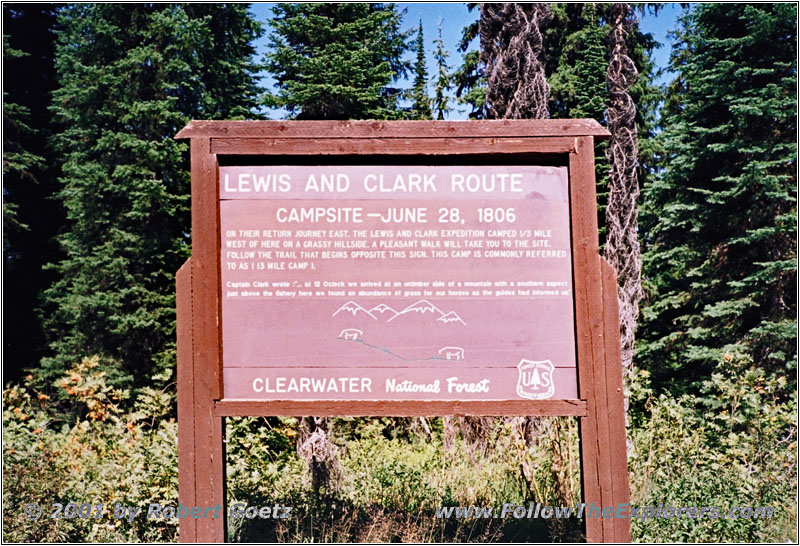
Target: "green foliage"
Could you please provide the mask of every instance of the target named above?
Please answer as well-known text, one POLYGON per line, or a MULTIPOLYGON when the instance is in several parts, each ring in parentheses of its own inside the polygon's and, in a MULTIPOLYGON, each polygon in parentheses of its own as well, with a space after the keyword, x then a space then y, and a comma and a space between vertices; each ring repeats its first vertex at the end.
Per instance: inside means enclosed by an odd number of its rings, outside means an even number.
MULTIPOLYGON (((11 232, 28 231, 29 227, 18 220, 18 204, 11 200, 5 198, 5 193, 13 191, 15 185, 13 181, 28 179, 28 183, 37 184, 35 176, 31 171, 41 167, 45 159, 25 149, 20 139, 36 134, 36 130, 27 125, 30 114, 29 108, 9 101, 9 94, 4 88, 3 93, 3 178, 4 182, 3 217, 3 244, 4 266, 7 267, 14 258, 10 240, 11 232)), ((3 35, 3 53, 4 61, 23 59, 29 55, 22 51, 14 49, 9 45, 9 39, 8 35, 3 35)))
MULTIPOLYGON (((550 88, 550 113, 553 118, 592 117, 603 124, 608 97, 605 81, 609 53, 606 46, 612 27, 610 3, 576 4, 554 3, 553 7, 554 19, 544 31, 546 66, 550 88)), ((628 36, 628 51, 640 76, 629 91, 637 107, 637 126, 641 142, 652 135, 661 94, 653 82, 655 68, 650 52, 658 45, 650 34, 642 33, 638 24, 634 24, 628 36)), ((653 164, 648 154, 641 157, 649 167, 653 164)))
POLYGON ((442 38, 442 29, 441 20, 437 24, 438 37, 434 40, 435 48, 434 57, 437 67, 434 85, 434 97, 432 107, 436 120, 444 120, 446 115, 453 110, 449 104, 449 98, 446 93, 452 88, 452 76, 447 61, 450 54, 445 48, 442 38))
POLYGON ((412 104, 409 114, 409 119, 426 120, 432 119, 431 102, 427 92, 428 75, 425 57, 425 52, 422 20, 420 18, 415 46, 416 54, 416 58, 414 66, 414 81, 410 93, 412 104))
POLYGON ((123 411, 117 401, 125 395, 107 383, 105 374, 98 371, 99 359, 95 357, 77 363, 58 381, 59 389, 73 400, 79 415, 75 421, 64 419, 60 404, 31 384, 31 375, 23 387, 12 386, 3 391, 3 528, 5 539, 17 542, 153 542, 176 541, 177 520, 161 520, 138 517, 131 522, 106 517, 98 519, 71 518, 49 519, 52 503, 104 505, 107 512, 117 502, 131 506, 147 506, 154 502, 177 505, 177 426, 174 418, 165 418, 174 405, 174 394, 148 389, 138 396, 129 412, 123 411), (23 517, 22 505, 38 501, 45 513, 39 521, 28 521, 23 517))
MULTIPOLYGON (((30 99, 44 99, 44 89, 37 89, 36 82, 23 86, 16 82, 3 87, 3 237, 4 269, 11 267, 18 258, 18 251, 12 241, 21 231, 29 231, 31 227, 20 220, 17 194, 24 191, 26 186, 38 185, 37 177, 44 167, 45 158, 41 156, 42 148, 36 145, 37 140, 41 142, 40 131, 37 127, 40 120, 32 119, 30 99), (30 96, 38 91, 38 96, 30 96)), ((36 16, 28 14, 24 5, 14 9, 4 5, 3 14, 6 30, 15 34, 3 34, 3 57, 4 69, 15 74, 16 78, 23 78, 24 66, 30 63, 37 64, 30 52, 12 46, 12 41, 22 47, 30 45, 21 34, 25 31, 36 33, 26 19, 37 17, 45 22, 50 14, 50 7, 32 9, 36 16)))
POLYGON ((591 118, 603 123, 607 99, 605 76, 608 64, 606 50, 604 43, 607 37, 608 23, 601 28, 596 6, 592 4, 577 6, 573 4, 557 4, 554 8, 555 19, 548 29, 546 35, 551 43, 559 40, 558 47, 548 48, 548 62, 546 66, 550 75, 548 81, 551 87, 551 116, 556 117, 591 118), (556 50, 560 54, 555 58, 556 50))
POLYGON ((266 55, 266 69, 276 77, 278 94, 267 93, 265 99, 267 106, 286 107, 294 119, 388 119, 400 117, 397 102, 401 91, 389 86, 407 71, 408 65, 400 58, 407 49, 408 32, 400 32, 401 16, 394 4, 338 3, 298 4, 280 3, 273 7, 272 32, 270 36, 271 51, 266 55))
POLYGON ((54 83, 53 47, 55 39, 52 27, 55 21, 54 6, 50 4, 13 4, 3 3, 3 70, 9 76, 3 79, 3 299, 5 309, 13 309, 13 319, 3 321, 3 370, 6 380, 20 380, 24 369, 37 365, 46 347, 44 332, 36 312, 42 287, 50 284, 52 275, 42 269, 42 265, 60 256, 52 239, 62 224, 63 215, 53 197, 56 190, 56 159, 47 144, 52 128, 52 117, 47 109, 54 83))
POLYGON ((459 104, 466 105, 470 108, 469 119, 484 119, 485 115, 486 76, 480 67, 479 58, 480 54, 478 50, 470 50, 462 54, 462 63, 456 70, 453 75, 453 79, 456 86, 456 96, 459 104))
POLYGON ((677 399, 663 394, 655 398, 647 385, 647 372, 638 372, 644 377, 637 395, 647 397, 642 422, 633 429, 634 455, 630 460, 632 484, 632 504, 642 506, 680 507, 684 506, 719 507, 721 515, 735 507, 768 507, 774 509, 772 518, 661 518, 633 520, 633 535, 643 542, 796 542, 797 509, 790 499, 795 498, 797 486, 797 403, 796 392, 786 399, 787 376, 769 377, 746 357, 737 356, 720 362, 713 376, 702 383, 701 394, 697 396, 684 395, 677 399))
MULTIPOLYGON (((592 118, 604 125, 608 98, 606 86, 606 70, 609 62, 605 44, 610 30, 607 20, 602 27, 596 4, 554 4, 554 20, 545 32, 546 67, 550 89, 550 100, 549 109, 553 118, 592 118)), ((601 246, 605 239, 605 218, 608 199, 608 167, 605 155, 606 142, 596 145, 595 167, 597 184, 598 218, 601 246)))
POLYGON ((67 211, 68 225, 60 239, 66 257, 52 266, 59 278, 47 289, 44 322, 51 336, 54 356, 44 361, 41 374, 46 381, 58 375, 69 362, 90 351, 114 359, 138 384, 150 378, 152 370, 174 366, 174 273, 189 254, 189 170, 187 146, 173 137, 190 118, 211 119, 246 116, 255 105, 251 42, 261 31, 247 13, 247 5, 80 4, 63 8, 60 14, 61 31, 56 52, 58 85, 51 108, 62 130, 53 139, 63 161, 59 199, 67 211))
MULTIPOLYGON (((442 520, 434 517, 436 506, 497 506, 535 502, 557 506, 574 504, 579 494, 577 422, 566 418, 550 423, 537 442, 526 443, 512 423, 497 422, 488 432, 487 449, 482 453, 462 439, 445 449, 441 419, 430 420, 431 437, 412 421, 399 424, 390 419, 336 419, 334 438, 342 453, 343 481, 338 491, 315 491, 307 465, 296 455, 297 418, 229 418, 227 435, 228 502, 260 506, 279 504, 295 507, 289 520, 231 520, 228 537, 234 541, 395 541, 436 542, 580 540, 580 521, 532 519, 442 520)), ((173 392, 144 389, 126 411, 121 403, 127 395, 109 384, 99 357, 78 361, 55 384, 72 403, 75 420, 64 418, 64 403, 34 387, 31 375, 22 386, 8 386, 3 393, 3 535, 13 541, 165 542, 177 540, 177 520, 58 519, 29 522, 22 515, 23 503, 125 504, 145 507, 151 503, 177 505, 177 424, 172 416, 173 392)), ((678 541, 796 541, 796 515, 790 502, 797 485, 796 394, 785 400, 786 377, 769 378, 742 355, 720 361, 716 375, 704 383, 702 395, 676 398, 654 395, 646 372, 639 371, 630 400, 643 400, 644 411, 635 414, 630 465, 634 506, 767 506, 775 509, 772 519, 654 519, 633 521, 634 540, 651 542, 678 541)))
MULTIPOLYGON (((459 104, 470 106, 469 119, 484 119, 486 114, 485 107, 485 98, 487 81, 484 69, 480 62, 480 50, 469 49, 470 44, 478 35, 478 21, 477 19, 464 28, 458 48, 462 55, 462 63, 453 74, 453 82, 456 88, 455 93, 459 104)), ((479 5, 476 3, 467 3, 468 11, 472 11, 479 5)))
MULTIPOLYGON (((336 443, 342 446, 343 482, 337 491, 315 492, 309 471, 290 445, 297 436, 297 420, 286 418, 258 419, 245 418, 228 420, 228 502, 247 502, 253 505, 281 503, 295 507, 291 520, 234 522, 229 532, 231 541, 270 540, 280 542, 439 542, 444 541, 481 542, 502 540, 523 541, 535 536, 547 541, 553 532, 542 520, 488 519, 437 519, 434 514, 436 506, 522 504, 527 500, 526 486, 519 480, 517 450, 510 448, 519 440, 508 428, 499 427, 492 432, 499 445, 483 457, 477 457, 469 445, 460 441, 449 451, 443 449, 441 420, 431 422, 432 438, 407 422, 399 429, 393 419, 336 419, 333 427, 336 443)), ((536 462, 542 453, 532 452, 525 455, 536 462)), ((555 503, 556 498, 546 497, 543 501, 555 503)))
MULTIPOLYGON (((553 20, 543 29, 545 68, 550 88, 549 117, 558 118, 590 117, 603 122, 608 99, 605 80, 608 57, 607 45, 610 28, 610 4, 553 3, 553 20)), ((657 44, 650 35, 641 32, 638 25, 634 25, 629 37, 628 49, 639 73, 639 78, 629 91, 637 106, 637 125, 641 139, 649 138, 654 128, 657 107, 662 95, 653 83, 654 65, 649 53, 657 44)), ((486 82, 477 50, 468 50, 470 43, 477 37, 478 26, 476 21, 464 28, 459 48, 464 54, 461 65, 455 72, 456 93, 460 103, 471 105, 470 118, 481 119, 486 82)), ((653 163, 648 144, 641 146, 643 166, 651 167, 653 163)), ((467 7, 472 10, 479 4, 471 3, 467 7)))
MULTIPOLYGON (((796 6, 785 4, 700 4, 683 17, 671 63, 678 76, 671 86, 664 118, 663 142, 665 172, 645 191, 642 219, 645 246, 644 271, 649 281, 650 303, 644 310, 639 360, 650 371, 657 387, 671 386, 695 391, 721 358, 742 353, 770 376, 796 369, 797 317, 796 298, 796 200, 797 196, 796 101, 796 6)), ((792 379, 787 387, 790 392, 797 383, 792 379)))
MULTIPOLYGON (((546 61, 545 66, 550 86, 550 115, 554 118, 592 118, 604 125, 609 98, 606 83, 606 74, 610 53, 607 46, 612 28, 611 3, 576 4, 554 3, 553 8, 554 18, 544 33, 546 61)), ((646 186, 655 164, 653 145, 656 113, 661 95, 653 82, 655 75, 651 53, 656 44, 651 35, 641 32, 637 23, 633 24, 627 39, 628 52, 639 74, 637 82, 628 90, 637 108, 636 120, 638 136, 640 170, 638 174, 640 188, 646 186)), ((596 171, 599 225, 601 248, 605 240, 605 213, 608 200, 608 163, 605 157, 606 142, 596 146, 596 171)))

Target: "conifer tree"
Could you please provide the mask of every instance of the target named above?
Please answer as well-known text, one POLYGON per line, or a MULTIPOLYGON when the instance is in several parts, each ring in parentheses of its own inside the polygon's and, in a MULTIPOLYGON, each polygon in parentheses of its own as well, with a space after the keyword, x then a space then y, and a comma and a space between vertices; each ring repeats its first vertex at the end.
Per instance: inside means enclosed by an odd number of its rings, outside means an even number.
POLYGON ((605 78, 607 64, 604 38, 596 8, 593 4, 585 4, 581 16, 585 21, 585 26, 567 36, 562 56, 557 65, 558 68, 551 79, 559 82, 564 79, 563 86, 569 108, 569 116, 575 118, 591 118, 603 123, 607 96, 605 78))
MULTIPOLYGON (((554 3, 553 8, 554 17, 544 34, 546 64, 550 89, 550 115, 554 118, 592 118, 605 125, 605 111, 610 103, 609 91, 606 87, 606 73, 611 55, 611 32, 614 27, 614 8, 612 4, 582 4, 554 3)), ((639 77, 628 90, 636 109, 636 124, 640 146, 638 176, 640 185, 646 184, 647 174, 655 168, 649 141, 654 134, 655 114, 660 95, 653 82, 654 68, 650 53, 655 45, 652 35, 641 33, 637 21, 633 17, 627 37, 628 50, 639 77)), ((596 174, 598 198, 598 218, 601 246, 604 246, 606 234, 606 205, 608 201, 608 162, 605 157, 606 143, 599 143, 596 152, 596 174)))
MULTIPOLYGON (((558 64, 558 69, 551 79, 566 78, 565 89, 569 107, 569 118, 592 118, 605 126, 605 111, 608 98, 605 79, 607 64, 603 33, 595 5, 585 4, 580 15, 586 26, 566 36, 565 46, 558 64)), ((597 142, 595 148, 595 161, 599 235, 602 247, 605 240, 606 232, 605 218, 608 199, 608 164, 605 158, 606 142, 597 142)))
MULTIPOLYGON (((541 28, 543 44, 542 50, 549 89, 549 117, 562 118, 588 116, 602 121, 608 95, 604 82, 609 54, 607 50, 603 52, 604 61, 599 60, 598 38, 604 49, 609 39, 612 4, 551 3, 553 19, 541 28), (583 98, 589 97, 591 105, 577 98, 578 88, 583 98), (578 62, 581 57, 580 72, 584 77, 578 77, 578 62), (598 95, 603 97, 602 106, 598 100, 598 95), (580 111, 573 111, 581 102, 580 111)), ((648 139, 652 134, 660 93, 653 83, 654 64, 649 54, 656 44, 651 35, 643 33, 635 23, 628 38, 630 51, 640 77, 629 91, 637 106, 637 126, 641 139, 648 139)), ((485 117, 486 72, 478 50, 470 50, 469 45, 478 34, 478 21, 464 27, 459 47, 463 55, 461 65, 454 71, 453 80, 459 103, 471 107, 470 118, 480 119, 485 117)), ((640 152, 641 172, 653 168, 652 151, 648 143, 643 143, 640 152)), ((467 6, 472 12, 478 5, 470 2, 467 6)), ((654 12, 659 5, 649 4, 654 12)))
POLYGON ((670 68, 679 75, 671 86, 664 123, 665 171, 658 181, 645 189, 643 215, 646 249, 643 268, 650 285, 650 305, 644 310, 639 353, 659 388, 692 389, 717 366, 728 361, 744 361, 770 374, 796 369, 797 325, 796 291, 797 105, 797 6, 792 4, 720 4, 697 4, 683 17, 670 68))
POLYGON ((442 25, 440 20, 437 24, 438 36, 434 41, 435 48, 434 57, 436 61, 437 70, 434 85, 433 112, 437 120, 444 120, 446 115, 452 111, 449 102, 448 92, 451 88, 451 79, 450 68, 446 62, 450 54, 445 48, 442 36, 442 25))
MULTIPOLYGON (((16 190, 15 186, 23 184, 26 177, 31 184, 38 183, 32 171, 43 167, 44 158, 28 150, 23 141, 36 134, 36 130, 29 125, 30 111, 28 107, 11 101, 8 92, 4 87, 3 92, 3 177, 4 181, 3 218, 3 247, 4 265, 6 269, 13 263, 15 256, 10 241, 15 235, 28 230, 29 226, 21 222, 18 215, 18 204, 8 194, 16 190)), ((3 35, 3 56, 6 71, 14 71, 8 65, 13 61, 24 59, 30 55, 23 51, 12 48, 9 43, 9 35, 3 35)))
POLYGON ((414 66, 414 80, 410 95, 411 95, 412 104, 409 116, 411 119, 424 120, 432 119, 431 102, 427 92, 428 74, 426 63, 422 20, 420 18, 415 46, 416 54, 416 58, 414 66))
POLYGON ((552 117, 563 118, 588 116, 602 122, 606 94, 604 82, 605 66, 605 52, 597 47, 603 48, 606 28, 601 28, 602 5, 553 3, 553 21, 544 31, 545 52, 547 60, 546 65, 549 83, 551 87, 549 109, 552 117), (595 100, 601 100, 603 104, 582 104, 587 95, 595 100), (581 98, 577 98, 580 88, 581 98), (600 52, 603 58, 597 57, 600 52))
MULTIPOLYGON (((604 125, 604 114, 608 96, 605 83, 605 76, 607 65, 605 46, 606 28, 600 25, 601 17, 595 4, 570 4, 558 3, 553 5, 554 18, 544 33, 547 59, 548 81, 551 87, 549 106, 550 116, 556 118, 591 118, 604 125)), ((607 164, 604 157, 605 142, 597 142, 595 163, 598 207, 598 224, 600 231, 601 247, 605 237, 605 213, 608 194, 607 164)))
MULTIPOLYGON (((471 119, 484 119, 486 115, 486 76, 484 68, 480 60, 480 51, 476 49, 470 49, 470 44, 478 35, 478 19, 464 27, 458 49, 462 54, 462 63, 454 72, 452 77, 458 104, 467 105, 470 109, 468 114, 471 119)), ((467 3, 468 10, 472 11, 477 7, 478 3, 467 3)))
POLYGON ((25 369, 36 365, 46 349, 44 331, 36 312, 43 287, 52 281, 52 274, 43 269, 43 264, 58 258, 58 249, 52 240, 62 223, 63 215, 53 196, 56 190, 56 172, 53 151, 46 145, 52 129, 51 116, 47 109, 54 84, 55 7, 51 4, 7 4, 3 4, 3 224, 3 299, 6 312, 3 324, 3 368, 6 381, 18 378, 25 369))
POLYGON ((294 119, 382 119, 399 118, 401 114, 397 104, 402 91, 390 86, 409 69, 402 56, 407 49, 408 32, 401 32, 401 15, 393 4, 339 3, 295 4, 279 3, 273 9, 273 18, 269 21, 274 29, 270 36, 271 51, 266 56, 266 68, 276 78, 277 94, 266 93, 266 105, 274 107, 285 107, 294 119))
POLYGON ((42 376, 51 377, 79 357, 95 353, 118 362, 116 379, 147 379, 151 373, 174 363, 174 273, 189 254, 189 168, 187 143, 175 141, 173 136, 190 119, 244 117, 255 105, 251 41, 259 35, 260 27, 249 15, 247 5, 107 4, 75 4, 62 9, 59 19, 63 28, 56 50, 58 85, 51 108, 61 128, 53 143, 64 159, 59 198, 67 212, 68 225, 60 240, 66 256, 53 266, 59 278, 46 292, 47 304, 44 316, 55 355, 43 361, 42 376))

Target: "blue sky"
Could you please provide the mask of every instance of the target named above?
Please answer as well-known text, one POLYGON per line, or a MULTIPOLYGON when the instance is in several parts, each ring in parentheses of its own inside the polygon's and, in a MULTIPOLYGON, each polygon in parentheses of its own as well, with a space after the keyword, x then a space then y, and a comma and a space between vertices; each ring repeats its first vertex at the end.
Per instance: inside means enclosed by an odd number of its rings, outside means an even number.
MULTIPOLYGON (((442 21, 444 47, 450 52, 449 64, 456 67, 460 62, 461 54, 457 49, 463 28, 477 18, 477 9, 469 12, 465 3, 421 3, 398 3, 399 8, 406 10, 403 20, 405 29, 416 28, 421 17, 428 56, 428 73, 433 76, 435 68, 432 52, 434 48, 433 41, 437 36, 437 22, 442 21)), ((682 9, 679 4, 671 3, 660 9, 658 15, 646 14, 640 17, 642 30, 650 33, 663 45, 654 52, 654 59, 658 68, 665 68, 669 59, 670 43, 667 37, 667 32, 674 29, 682 9)), ((258 21, 265 24, 266 33, 257 43, 259 60, 267 50, 267 37, 270 31, 268 21, 271 16, 271 3, 255 3, 251 8, 258 21)), ((453 111, 448 118, 452 120, 466 119, 467 114, 463 107, 461 112, 453 111)), ((285 117, 285 111, 270 110, 268 115, 273 119, 281 119, 285 117)), ((272 89, 273 80, 266 73, 262 85, 272 89)), ((669 74, 665 74, 658 83, 669 81, 669 74)), ((414 54, 412 50, 407 55, 410 60, 414 54)))

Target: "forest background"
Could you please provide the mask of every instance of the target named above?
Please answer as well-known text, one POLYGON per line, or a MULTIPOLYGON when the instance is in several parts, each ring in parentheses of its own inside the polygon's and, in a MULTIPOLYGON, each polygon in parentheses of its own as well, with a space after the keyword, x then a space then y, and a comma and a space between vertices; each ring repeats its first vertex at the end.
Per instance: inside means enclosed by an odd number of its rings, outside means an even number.
MULTIPOLYGON (((632 503, 659 506, 772 506, 772 519, 634 519, 634 541, 797 541, 797 227, 797 4, 468 4, 460 42, 447 44, 436 20, 409 20, 400 4, 280 4, 252 9, 246 4, 3 4, 3 539, 9 541, 171 541, 177 539, 177 521, 72 519, 27 521, 21 512, 24 502, 177 504, 174 273, 191 252, 188 145, 172 138, 189 119, 431 119, 522 117, 594 118, 617 134, 635 134, 628 161, 597 146, 600 239, 628 288, 626 373, 632 503), (659 73, 654 63, 655 40, 637 22, 678 10, 666 72, 659 73), (514 79, 533 91, 516 104, 493 66, 519 67, 514 79), (620 85, 620 57, 634 67, 620 85), (613 186, 625 172, 631 185, 621 194, 613 186), (634 219, 625 232, 617 230, 620 213, 634 219), (634 105, 620 118, 620 95, 634 105), (627 209, 614 199, 633 196, 627 209)), ((229 419, 227 426, 228 502, 281 503, 297 507, 292 520, 231 521, 232 541, 568 541, 582 538, 580 520, 438 520, 433 515, 436 506, 523 504, 572 505, 581 497, 577 426, 575 419, 315 419, 289 417, 229 419), (323 439, 324 457, 311 465, 305 456, 310 438, 323 439)))

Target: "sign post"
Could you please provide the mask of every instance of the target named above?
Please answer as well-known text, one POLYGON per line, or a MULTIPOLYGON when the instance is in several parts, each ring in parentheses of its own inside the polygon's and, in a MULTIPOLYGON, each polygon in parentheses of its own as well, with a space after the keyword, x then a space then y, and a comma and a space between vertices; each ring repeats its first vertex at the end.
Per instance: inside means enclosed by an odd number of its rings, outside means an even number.
MULTIPOLYGON (((588 506, 599 510, 628 503, 629 493, 615 273, 598 253, 593 141, 608 134, 593 120, 517 120, 470 122, 291 121, 287 122, 192 122, 176 136, 191 139, 193 255, 177 274, 178 350, 179 494, 183 505, 220 506, 219 517, 181 521, 181 541, 225 541, 225 470, 222 432, 226 416, 260 415, 371 416, 481 415, 573 416, 580 417, 583 496, 588 506)), ((629 520, 596 514, 586 519, 587 540, 594 542, 630 541, 629 520)))

